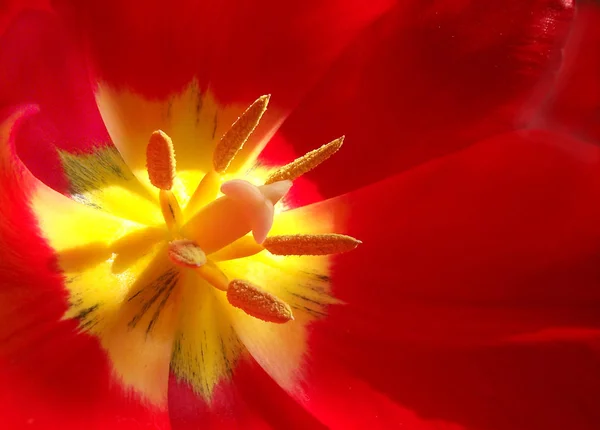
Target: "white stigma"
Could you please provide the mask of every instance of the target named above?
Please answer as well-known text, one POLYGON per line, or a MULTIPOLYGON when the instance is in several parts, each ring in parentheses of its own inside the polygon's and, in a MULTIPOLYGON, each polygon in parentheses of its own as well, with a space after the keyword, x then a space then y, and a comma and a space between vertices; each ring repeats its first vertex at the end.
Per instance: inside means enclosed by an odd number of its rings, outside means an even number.
POLYGON ((221 192, 233 200, 239 203, 251 225, 253 236, 256 242, 260 244, 265 240, 273 224, 274 212, 274 205, 286 195, 292 185, 291 181, 287 180, 275 182, 271 184, 258 187, 244 180, 236 179, 223 183, 221 187, 221 192))

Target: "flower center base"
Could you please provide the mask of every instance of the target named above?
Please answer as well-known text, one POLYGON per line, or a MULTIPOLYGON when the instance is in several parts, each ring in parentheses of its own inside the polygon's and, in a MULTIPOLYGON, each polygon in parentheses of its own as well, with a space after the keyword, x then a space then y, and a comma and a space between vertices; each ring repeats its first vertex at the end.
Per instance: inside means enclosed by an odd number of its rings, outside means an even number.
POLYGON ((171 238, 168 248, 168 255, 171 262, 185 270, 193 270, 215 288, 226 292, 229 303, 252 316, 268 322, 284 323, 293 319, 292 309, 284 302, 260 287, 243 280, 235 279, 230 281, 220 269, 215 258, 240 258, 252 255, 266 249, 272 253, 282 255, 322 255, 347 251, 357 246, 360 242, 348 236, 331 234, 323 235, 300 235, 267 237, 273 224, 275 206, 290 189, 293 180, 317 166, 339 150, 343 142, 343 137, 301 157, 271 174, 261 187, 244 180, 236 179, 221 183, 220 179, 259 122, 266 109, 269 97, 264 95, 254 102, 232 126, 217 145, 213 154, 213 170, 205 175, 183 212, 172 190, 176 173, 176 155, 171 138, 161 130, 155 131, 150 137, 146 154, 148 175, 151 183, 159 190, 160 207, 171 238), (219 190, 223 195, 217 198, 219 190))

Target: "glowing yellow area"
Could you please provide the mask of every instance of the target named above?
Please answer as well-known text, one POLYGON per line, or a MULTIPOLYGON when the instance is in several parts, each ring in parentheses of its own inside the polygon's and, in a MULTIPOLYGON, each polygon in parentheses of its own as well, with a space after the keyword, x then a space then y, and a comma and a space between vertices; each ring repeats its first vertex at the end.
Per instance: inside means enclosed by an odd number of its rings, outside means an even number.
POLYGON ((91 154, 75 155, 64 152, 59 153, 70 185, 69 191, 78 201, 92 207, 99 208, 112 215, 148 225, 162 223, 162 217, 159 211, 156 211, 156 195, 140 184, 132 174, 115 147, 98 148, 91 154))
MULTIPOLYGON (((320 257, 282 258, 264 252, 244 259, 221 262, 220 267, 231 278, 250 279, 256 284, 288 303, 294 312, 295 321, 282 325, 268 324, 247 315, 243 312, 230 306, 226 308, 238 335, 248 350, 263 368, 285 389, 291 392, 295 391, 300 373, 303 356, 306 352, 306 327, 311 321, 326 316, 326 305, 341 303, 330 295, 328 277, 329 269, 327 259, 320 257)), ((289 231, 294 229, 294 222, 290 217, 289 231)))
MULTIPOLYGON (((236 177, 261 187, 271 172, 257 167, 243 177, 234 166, 240 166, 246 156, 260 146, 258 138, 241 158, 236 157, 225 175, 214 174, 211 156, 216 143, 245 107, 219 107, 209 93, 201 94, 194 82, 181 93, 165 101, 149 101, 130 93, 121 93, 101 85, 98 95, 98 102, 111 136, 119 150, 101 149, 86 155, 62 154, 74 201, 44 187, 39 188, 32 201, 41 231, 59 256, 58 262, 65 275, 70 307, 64 317, 78 319, 81 330, 97 336, 111 360, 116 380, 128 389, 155 405, 165 406, 169 370, 209 402, 217 384, 230 378, 240 357, 248 353, 286 390, 296 393, 306 347, 307 325, 326 314, 327 305, 340 303, 329 295, 329 257, 281 257, 260 250, 250 233, 251 227, 229 196, 217 200, 220 183, 236 177), (157 129, 163 130, 171 137, 177 161, 177 175, 174 179, 171 198, 176 199, 183 212, 175 217, 179 221, 169 223, 165 196, 149 184, 145 155, 149 136, 157 129), (292 309, 294 320, 282 324, 271 324, 252 317, 228 303, 226 289, 231 279, 246 280, 282 300, 292 309), (170 244, 179 240, 193 240, 206 254, 206 265, 196 268, 186 267, 168 256, 170 244), (205 215, 210 207, 216 207, 216 215, 205 215), (191 197, 204 176, 203 187, 191 197), (215 280, 206 274, 214 268, 215 280), (256 249, 254 255, 246 256, 249 249, 256 249)), ((275 206, 275 222, 270 234, 321 234, 338 232, 339 212, 310 208, 281 212, 287 207, 284 200, 275 206)))
POLYGON ((228 303, 220 299, 225 293, 214 288, 190 271, 185 274, 180 285, 182 289, 182 294, 185 298, 181 311, 181 317, 174 346, 171 366, 177 378, 189 383, 194 390, 206 399, 210 399, 216 386, 222 379, 231 377, 237 361, 245 349, 232 325, 232 322, 227 313, 228 303))
MULTIPOLYGON (((145 154, 148 137, 156 130, 162 130, 171 137, 177 158, 178 175, 181 180, 179 189, 175 187, 174 192, 181 200, 180 192, 189 198, 205 173, 212 169, 212 154, 221 137, 226 133, 238 117, 248 106, 244 104, 220 105, 210 91, 202 92, 196 81, 192 81, 186 88, 165 100, 149 100, 133 92, 115 89, 101 82, 96 93, 96 98, 100 112, 112 139, 128 166, 143 184, 149 186, 145 163, 145 154)), ((276 124, 266 114, 261 123, 228 168, 228 173, 234 176, 248 167, 248 160, 253 162, 257 153, 263 148, 276 124)), ((185 206, 184 201, 180 200, 181 206, 185 206)))
POLYGON ((125 385, 140 393, 153 404, 166 405, 170 357, 175 337, 175 331, 179 320, 182 297, 178 282, 182 274, 168 262, 166 251, 163 247, 130 287, 127 296, 117 311, 107 316, 108 320, 104 330, 99 335, 102 345, 107 351, 112 361, 116 375, 125 385))
MULTIPOLYGON (((229 278, 248 279, 285 301, 293 308, 295 320, 281 327, 257 320, 232 307, 225 298, 225 293, 216 290, 194 273, 176 269, 178 283, 161 291, 163 284, 171 279, 173 267, 166 256, 167 228, 153 222, 161 214, 157 203, 150 203, 150 214, 137 214, 138 206, 122 204, 132 213, 127 218, 151 220, 150 226, 122 219, 98 210, 96 206, 109 207, 103 197, 116 204, 131 198, 132 183, 122 182, 124 186, 113 185, 113 193, 91 192, 81 184, 80 193, 94 198, 95 206, 83 206, 46 188, 40 189, 33 200, 33 207, 39 218, 41 230, 60 256, 59 263, 64 270, 70 297, 70 308, 65 317, 79 319, 81 329, 97 335, 112 361, 116 376, 123 384, 156 405, 165 405, 169 363, 177 377, 189 383, 196 392, 209 399, 219 381, 229 377, 241 355, 248 350, 283 387, 293 391, 305 349, 306 326, 310 321, 324 315, 326 305, 337 302, 329 296, 327 279, 328 267, 326 258, 306 257, 287 259, 263 252, 248 258, 220 262, 219 266, 229 278)), ((291 216, 286 212, 285 222, 276 222, 278 232, 294 234, 305 220, 291 216)), ((92 156, 83 156, 79 159, 83 169, 94 171, 92 156)), ((71 177, 78 178, 77 157, 69 158, 71 177)), ((260 183, 269 173, 260 169, 250 182, 260 183)), ((320 230, 331 231, 333 226, 321 225, 320 230)))
MULTIPOLYGON (((174 298, 169 299, 153 332, 148 337, 142 321, 134 331, 128 324, 144 305, 140 302, 127 300, 130 294, 145 285, 151 291, 152 275, 165 266, 150 264, 160 250, 159 241, 164 240, 165 232, 111 216, 92 208, 81 205, 45 187, 41 187, 33 198, 32 206, 38 217, 40 228, 51 245, 59 254, 59 264, 64 271, 70 306, 64 318, 77 318, 80 323, 80 329, 97 335, 112 360, 118 378, 156 404, 164 404, 168 374, 168 366, 172 334, 175 321, 167 318, 174 305, 174 298)), ((153 313, 150 308, 146 313, 146 318, 153 313)))

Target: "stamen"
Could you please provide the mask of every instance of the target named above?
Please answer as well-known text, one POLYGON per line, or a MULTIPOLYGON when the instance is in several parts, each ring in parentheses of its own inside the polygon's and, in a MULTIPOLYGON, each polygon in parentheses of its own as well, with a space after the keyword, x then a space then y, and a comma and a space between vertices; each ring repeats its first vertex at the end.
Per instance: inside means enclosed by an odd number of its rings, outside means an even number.
POLYGON ((215 171, 219 173, 224 173, 236 155, 245 143, 258 124, 267 107, 269 101, 270 95, 264 95, 257 99, 235 122, 220 140, 215 149, 213 155, 213 166, 215 171))
POLYGON ((216 288, 223 291, 227 291, 229 284, 229 280, 225 274, 221 271, 217 265, 210 260, 208 260, 204 265, 196 269, 196 271, 199 275, 216 288))
POLYGON ((184 210, 186 216, 190 216, 199 209, 217 198, 218 193, 221 183, 221 178, 215 171, 210 171, 203 177, 198 186, 192 195, 187 205, 184 210))
POLYGON ((181 227, 182 214, 180 206, 173 192, 166 190, 161 189, 159 193, 159 199, 162 213, 166 224, 169 230, 173 232, 181 227))
POLYGON ((263 243, 263 247, 273 254, 278 255, 326 255, 346 252, 355 249, 358 245, 362 243, 361 241, 349 236, 339 234, 303 235, 285 235, 268 237, 263 243))
POLYGON ((259 245, 251 236, 244 236, 212 254, 209 257, 214 261, 224 261, 248 257, 256 254, 264 250, 263 246, 259 245))
POLYGON ((172 262, 178 265, 191 268, 197 268, 205 264, 207 260, 205 253, 202 250, 194 241, 188 240, 176 240, 169 243, 168 250, 168 256, 172 262))
POLYGON ((248 282, 243 280, 236 279, 232 280, 227 291, 227 299, 232 306, 240 308, 249 315, 267 322, 280 323, 284 323, 294 319, 290 306, 275 296, 248 282))
POLYGON ((161 130, 156 130, 151 136, 146 151, 147 165, 147 169, 150 181, 154 186, 162 190, 171 190, 176 172, 176 165, 175 154, 171 138, 161 130))
POLYGON ((335 140, 314 150, 307 153, 303 156, 286 165, 281 167, 269 176, 265 182, 265 184, 270 184, 274 182, 285 180, 294 180, 311 170, 315 168, 334 154, 341 148, 345 137, 343 136, 335 140))

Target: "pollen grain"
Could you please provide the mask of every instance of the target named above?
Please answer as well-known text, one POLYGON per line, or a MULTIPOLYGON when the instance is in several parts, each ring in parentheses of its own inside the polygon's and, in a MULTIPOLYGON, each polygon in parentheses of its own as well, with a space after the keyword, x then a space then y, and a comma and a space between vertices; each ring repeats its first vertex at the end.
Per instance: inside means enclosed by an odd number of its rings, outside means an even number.
POLYGON ((285 235, 268 237, 263 243, 263 247, 273 254, 278 255, 289 256, 293 255, 297 256, 306 255, 324 255, 335 254, 349 251, 354 249, 362 242, 350 236, 338 234, 322 234, 318 235, 302 234, 296 235, 285 235))
POLYGON ((266 179, 265 184, 270 184, 274 182, 285 180, 294 180, 313 169, 328 159, 340 149, 344 140, 344 136, 339 138, 314 150, 309 152, 290 163, 281 167, 274 172, 266 179))
POLYGON ((243 146, 260 121, 267 107, 271 95, 263 95, 256 100, 251 106, 247 108, 231 127, 223 136, 215 148, 213 155, 213 164, 214 170, 218 173, 224 173, 236 155, 243 146))
POLYGON ((192 268, 196 268, 205 264, 207 260, 205 253, 202 250, 194 241, 183 239, 185 240, 175 240, 169 243, 168 252, 169 259, 174 263, 180 266, 192 268))
POLYGON ((231 305, 241 309, 249 315, 267 322, 278 323, 284 323, 294 319, 291 309, 289 305, 272 294, 244 280, 235 279, 230 282, 227 292, 227 299, 231 305))
POLYGON ((147 169, 150 181, 155 187, 164 190, 171 190, 176 172, 176 165, 175 154, 171 138, 161 130, 156 130, 150 137, 146 152, 147 169))

